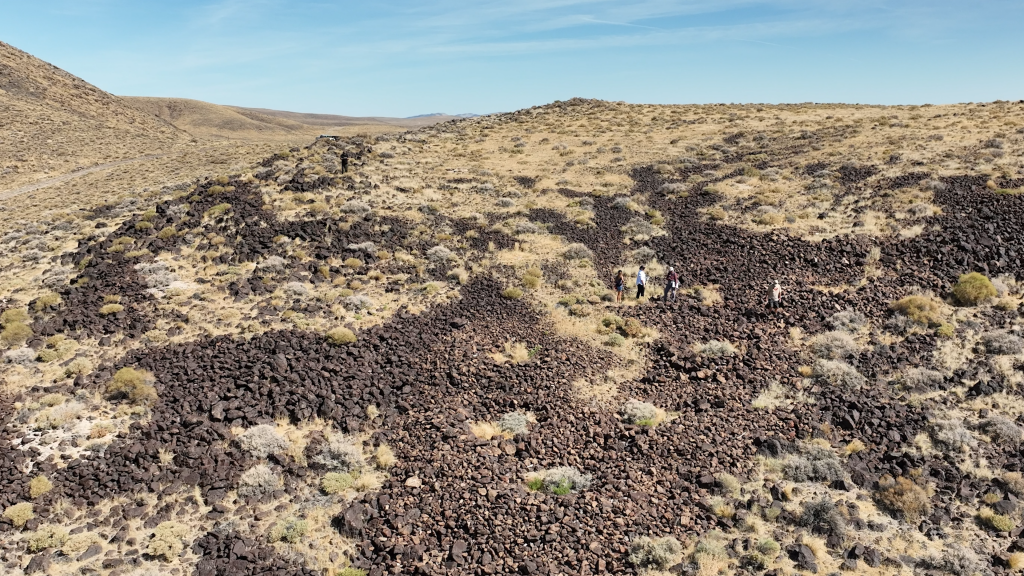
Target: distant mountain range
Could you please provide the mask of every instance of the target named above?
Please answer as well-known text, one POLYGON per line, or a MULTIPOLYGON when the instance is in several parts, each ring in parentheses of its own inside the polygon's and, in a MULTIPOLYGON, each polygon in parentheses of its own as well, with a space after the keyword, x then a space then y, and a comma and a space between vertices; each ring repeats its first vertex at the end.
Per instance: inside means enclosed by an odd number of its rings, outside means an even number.
POLYGON ((407 117, 407 119, 427 118, 432 117, 460 118, 473 118, 481 116, 480 114, 467 113, 451 115, 444 113, 428 113, 430 114, 425 114, 407 117))

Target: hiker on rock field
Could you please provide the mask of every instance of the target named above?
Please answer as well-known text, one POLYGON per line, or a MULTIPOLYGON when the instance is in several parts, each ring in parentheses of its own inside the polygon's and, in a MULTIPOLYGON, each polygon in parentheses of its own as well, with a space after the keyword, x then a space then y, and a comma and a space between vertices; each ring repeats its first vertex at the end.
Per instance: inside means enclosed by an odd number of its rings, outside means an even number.
POLYGON ((645 270, 645 266, 641 265, 638 272, 636 279, 637 293, 636 298, 638 299, 644 297, 647 280, 647 274, 645 270))
POLYGON ((779 281, 776 280, 773 287, 770 292, 768 304, 769 304, 769 309, 774 310, 778 310, 781 308, 782 296, 782 290, 779 281))
POLYGON ((623 299, 624 295, 625 287, 625 281, 624 274, 622 270, 618 270, 614 279, 614 288, 616 295, 616 303, 621 303, 623 299))
POLYGON ((350 159, 348 151, 344 151, 341 156, 342 172, 343 174, 347 173, 350 159))
POLYGON ((677 300, 677 293, 679 286, 679 279, 678 274, 674 271, 674 267, 669 267, 669 271, 666 277, 666 282, 665 295, 664 299, 667 304, 670 298, 673 302, 677 300))

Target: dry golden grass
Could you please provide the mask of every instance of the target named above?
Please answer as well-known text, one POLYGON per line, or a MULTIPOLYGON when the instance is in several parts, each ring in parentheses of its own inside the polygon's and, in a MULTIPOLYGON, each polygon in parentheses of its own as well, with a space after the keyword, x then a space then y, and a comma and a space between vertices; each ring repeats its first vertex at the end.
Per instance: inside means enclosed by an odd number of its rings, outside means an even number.
POLYGON ((498 425, 492 422, 480 421, 469 423, 471 432, 477 437, 484 440, 489 440, 496 437, 511 438, 511 434, 502 430, 498 425))

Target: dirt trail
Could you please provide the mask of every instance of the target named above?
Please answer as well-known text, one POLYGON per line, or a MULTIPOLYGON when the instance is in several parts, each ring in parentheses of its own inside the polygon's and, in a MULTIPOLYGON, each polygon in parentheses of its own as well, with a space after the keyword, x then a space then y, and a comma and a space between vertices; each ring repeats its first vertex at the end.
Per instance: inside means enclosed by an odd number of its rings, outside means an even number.
POLYGON ((22 194, 34 191, 65 182, 74 178, 98 171, 147 160, 152 160, 168 156, 173 153, 154 154, 106 163, 74 171, 70 173, 40 181, 8 191, 0 192, 0 200, 6 200, 22 194))

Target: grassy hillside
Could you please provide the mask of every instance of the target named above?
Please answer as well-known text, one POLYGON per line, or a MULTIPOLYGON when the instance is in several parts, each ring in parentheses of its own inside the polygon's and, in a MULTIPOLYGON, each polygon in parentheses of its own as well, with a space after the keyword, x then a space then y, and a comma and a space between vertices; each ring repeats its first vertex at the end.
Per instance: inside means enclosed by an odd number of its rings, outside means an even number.
POLYGON ((167 151, 187 140, 187 134, 68 73, 0 41, 0 185, 5 189, 40 178, 67 172, 77 167, 167 151))

